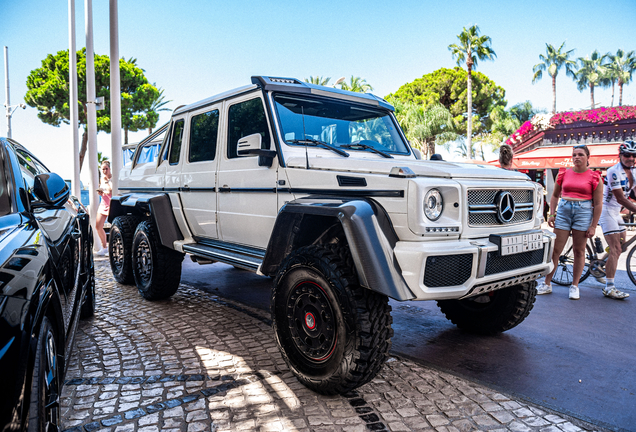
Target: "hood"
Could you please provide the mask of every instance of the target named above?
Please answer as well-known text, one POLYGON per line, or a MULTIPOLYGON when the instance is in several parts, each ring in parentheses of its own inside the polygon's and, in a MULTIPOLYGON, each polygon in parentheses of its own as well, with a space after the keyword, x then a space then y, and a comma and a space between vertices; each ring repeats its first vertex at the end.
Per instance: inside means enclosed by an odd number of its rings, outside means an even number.
MULTIPOLYGON (((502 169, 486 164, 460 163, 456 162, 400 159, 380 159, 376 160, 367 158, 324 157, 318 158, 309 158, 310 169, 369 174, 383 174, 388 176, 393 167, 408 167, 419 177, 434 177, 458 179, 462 178, 473 179, 491 179, 496 180, 501 179, 527 181, 529 177, 522 173, 502 169)), ((288 167, 306 169, 306 161, 304 157, 292 157, 286 160, 288 167)))

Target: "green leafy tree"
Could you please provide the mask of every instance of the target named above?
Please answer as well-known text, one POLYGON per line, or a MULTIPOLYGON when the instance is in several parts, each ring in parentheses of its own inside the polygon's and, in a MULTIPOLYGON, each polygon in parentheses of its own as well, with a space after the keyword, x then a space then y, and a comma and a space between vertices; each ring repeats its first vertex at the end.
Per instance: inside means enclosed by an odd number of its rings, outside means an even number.
POLYGON ((546 110, 542 109, 538 109, 533 107, 531 102, 529 100, 527 101, 518 103, 510 108, 509 111, 511 115, 518 119, 520 124, 524 123, 524 122, 529 120, 537 114, 546 113, 546 110))
POLYGON ((326 86, 327 86, 331 78, 329 77, 315 76, 317 77, 310 76, 309 78, 305 78, 305 82, 317 85, 326 86))
POLYGON ((373 87, 368 83, 367 83, 365 79, 358 77, 351 76, 349 83, 343 81, 340 85, 340 89, 355 92, 365 93, 373 91, 373 87))
POLYGON ((394 103, 396 117, 412 146, 418 148, 425 155, 427 159, 436 152, 435 145, 440 145, 447 146, 447 143, 457 138, 453 117, 448 109, 439 103, 425 107, 422 105, 409 102, 404 102, 397 99, 390 102, 394 103))
POLYGON ((565 68, 566 75, 575 78, 576 61, 569 59, 575 49, 567 51, 564 50, 565 43, 564 41, 557 50, 553 45, 546 43, 546 55, 540 54, 539 57, 542 62, 533 66, 533 84, 542 78, 544 71, 548 73, 552 79, 553 103, 552 114, 556 113, 556 79, 559 71, 563 68, 565 68))
POLYGON ((496 54, 490 46, 491 42, 491 38, 485 35, 479 36, 480 29, 476 24, 467 29, 464 27, 462 32, 457 36, 459 40, 459 44, 451 44, 448 47, 457 63, 461 67, 465 62, 467 69, 467 123, 466 146, 468 150, 469 158, 472 158, 472 147, 471 143, 472 135, 472 70, 477 67, 478 61, 489 60, 493 60, 496 54))
POLYGON ((615 83, 618 83, 619 89, 619 105, 622 105, 623 86, 631 81, 633 73, 636 69, 636 57, 634 51, 626 52, 619 48, 615 56, 609 53, 606 55, 609 61, 606 65, 606 73, 603 82, 604 85, 609 87, 611 84, 612 90, 612 107, 614 102, 614 93, 615 83))
MULTIPOLYGON (((47 56, 42 62, 42 67, 32 70, 27 79, 27 92, 24 99, 29 106, 37 108, 39 120, 56 127, 63 123, 70 124, 69 88, 69 62, 68 49, 47 56)), ((148 83, 143 71, 133 62, 121 58, 119 62, 120 67, 122 126, 126 132, 155 126, 159 115, 153 111, 147 111, 159 92, 155 86, 148 83)), ((107 55, 94 55, 96 97, 104 97, 106 102, 104 110, 97 111, 97 130, 110 133, 110 61, 107 55)), ((86 53, 83 49, 77 53, 78 89, 78 124, 85 127, 80 148, 80 169, 83 163, 87 147, 88 136, 86 128, 87 121, 86 82, 86 53)))
POLYGON ((599 53, 597 49, 589 56, 578 58, 579 67, 576 73, 575 77, 579 91, 582 91, 589 87, 591 100, 591 109, 595 109, 594 88, 602 83, 603 77, 607 74, 604 62, 607 57, 599 53))
MULTIPOLYGON (((455 133, 466 135, 467 127, 467 118, 465 114, 467 110, 467 71, 459 67, 452 69, 442 68, 415 80, 400 87, 396 92, 384 97, 395 105, 396 101, 409 102, 421 105, 425 108, 439 103, 449 110, 455 121, 455 133)), ((480 72, 474 72, 472 76, 472 90, 473 132, 482 133, 491 127, 490 112, 497 106, 504 108, 506 104, 505 97, 505 90, 480 72)))

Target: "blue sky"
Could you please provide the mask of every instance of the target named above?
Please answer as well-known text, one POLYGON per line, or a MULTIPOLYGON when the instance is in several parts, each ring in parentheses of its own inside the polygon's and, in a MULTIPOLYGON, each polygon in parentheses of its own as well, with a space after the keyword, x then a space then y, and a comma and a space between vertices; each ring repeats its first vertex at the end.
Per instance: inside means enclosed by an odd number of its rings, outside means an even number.
MULTIPOLYGON (((384 97, 402 85, 442 67, 453 67, 455 63, 447 47, 455 42, 463 27, 478 24, 482 33, 490 36, 497 56, 495 62, 483 62, 476 68, 505 89, 508 107, 529 99, 534 106, 550 109, 552 98, 550 77, 532 85, 532 71, 547 43, 559 46, 564 40, 576 57, 588 55, 596 48, 602 53, 636 49, 636 3, 632 0, 609 0, 602 2, 561 0, 525 2, 503 1, 330 1, 261 1, 239 0, 231 1, 125 1, 119 0, 120 57, 136 57, 149 80, 164 89, 171 109, 249 83, 252 75, 290 76, 302 79, 318 75, 331 77, 333 81, 342 76, 360 76, 374 87, 373 93, 384 97)), ((21 103, 26 92, 26 77, 49 54, 68 48, 68 2, 45 0, 0 0, 3 21, 0 27, 0 46, 8 46, 11 105, 21 103)), ((68 126, 55 127, 42 124, 34 107, 14 112, 12 119, 13 137, 33 151, 53 170, 70 178, 70 132, 68 126)), ((590 105, 589 91, 579 92, 574 82, 562 73, 557 79, 557 110, 584 109, 590 105)), ((109 55, 108 0, 93 0, 95 53, 109 55)), ((84 1, 76 0, 77 49, 85 46, 84 1)), ((623 104, 636 105, 636 82, 624 87, 623 104)), ((110 136, 102 132, 98 136, 98 150, 110 155, 110 136)), ((596 89, 596 103, 610 105, 611 90, 596 89)), ((5 103, 4 63, 0 99, 5 103)), ((6 135, 6 121, 2 115, 0 136, 6 135)), ((131 134, 131 141, 141 140, 144 134, 131 134)), ((160 124, 169 119, 169 113, 162 113, 160 124)))

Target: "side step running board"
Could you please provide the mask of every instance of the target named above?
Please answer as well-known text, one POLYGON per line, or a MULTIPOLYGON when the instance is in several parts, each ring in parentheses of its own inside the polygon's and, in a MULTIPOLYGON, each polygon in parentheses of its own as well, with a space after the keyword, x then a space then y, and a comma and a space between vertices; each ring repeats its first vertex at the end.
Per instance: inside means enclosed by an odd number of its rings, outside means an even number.
POLYGON ((265 255, 265 251, 257 249, 249 248, 217 242, 214 242, 213 245, 205 245, 200 243, 187 245, 183 245, 183 250, 194 255, 208 259, 221 262, 251 271, 257 271, 265 255))

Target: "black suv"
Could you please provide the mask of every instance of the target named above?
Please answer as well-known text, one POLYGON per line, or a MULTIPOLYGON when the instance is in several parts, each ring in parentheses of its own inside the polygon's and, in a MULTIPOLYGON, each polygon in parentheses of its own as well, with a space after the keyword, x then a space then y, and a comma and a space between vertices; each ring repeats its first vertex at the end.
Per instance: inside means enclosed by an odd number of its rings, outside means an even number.
POLYGON ((49 171, 40 161, 21 145, 10 139, 0 137, 0 430, 58 430, 60 419, 59 398, 79 318, 92 316, 95 308, 95 288, 92 249, 92 234, 86 210, 76 198, 71 196, 69 188, 61 177, 49 171))

